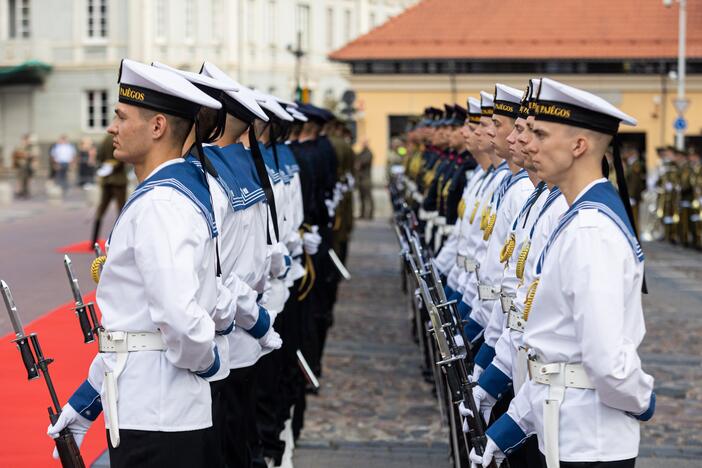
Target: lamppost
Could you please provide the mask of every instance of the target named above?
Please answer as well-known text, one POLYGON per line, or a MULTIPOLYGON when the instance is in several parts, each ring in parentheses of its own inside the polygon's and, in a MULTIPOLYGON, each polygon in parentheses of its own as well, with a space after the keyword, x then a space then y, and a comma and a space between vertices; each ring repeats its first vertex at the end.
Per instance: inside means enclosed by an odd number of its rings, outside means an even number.
MULTIPOLYGON (((677 96, 674 103, 678 115, 674 124, 675 132, 675 145, 677 150, 684 150, 684 134, 687 124, 683 116, 688 106, 689 100, 685 96, 686 60, 685 61, 686 49, 686 8, 687 0, 676 0, 679 4, 678 33, 678 53, 677 76, 677 96)), ((673 5, 673 0, 663 0, 664 6, 669 7, 673 5)))
POLYGON ((306 55, 304 50, 302 50, 302 32, 298 30, 297 35, 297 44, 295 48, 290 45, 287 46, 287 50, 295 57, 295 77, 296 85, 295 94, 296 94, 295 98, 301 101, 304 101, 303 96, 301 85, 301 62, 302 58, 306 55))

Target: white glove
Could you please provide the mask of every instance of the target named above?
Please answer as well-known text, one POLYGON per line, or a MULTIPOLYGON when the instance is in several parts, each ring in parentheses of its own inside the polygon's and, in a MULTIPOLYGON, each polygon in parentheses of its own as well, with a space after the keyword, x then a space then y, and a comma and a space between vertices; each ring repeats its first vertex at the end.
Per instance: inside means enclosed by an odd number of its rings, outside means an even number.
POLYGON ((484 452, 482 456, 477 455, 474 448, 472 448, 469 457, 471 464, 471 468, 474 468, 478 466, 488 466, 494 459, 495 465, 499 467, 506 457, 492 439, 488 437, 484 452))
POLYGON ((355 179, 351 173, 349 172, 346 173, 347 183, 349 187, 349 190, 353 190, 355 186, 355 179))
MULTIPOLYGON (((67 427, 73 435, 77 446, 79 448, 87 431, 93 422, 82 416, 69 404, 63 406, 60 416, 54 425, 48 425, 47 434, 54 439, 58 437, 60 432, 67 427)), ((57 460, 59 459, 58 451, 54 447, 53 454, 53 458, 57 460)))
POLYGON ((473 388, 473 396, 476 407, 481 414, 485 422, 489 424, 492 409, 496 402, 495 398, 478 385, 473 388))
POLYGON ((282 340, 279 334, 275 330, 271 328, 263 337, 259 339, 259 343, 263 349, 268 349, 275 350, 281 348, 282 344, 282 340))
POLYGON ((104 163, 97 169, 96 174, 99 177, 106 177, 112 174, 114 170, 114 166, 108 163, 104 163))
POLYGON ((463 347, 464 345, 463 337, 459 334, 456 334, 454 337, 454 341, 457 347, 463 347))
POLYGON ((322 241, 321 237, 318 233, 318 229, 317 225, 312 227, 312 232, 306 233, 303 234, 303 245, 305 253, 309 255, 314 255, 318 253, 319 247, 322 241))
MULTIPOLYGON (((489 424, 492 409, 496 402, 495 398, 478 385, 473 388, 473 397, 475 404, 475 406, 481 414, 485 422, 489 424)), ((459 414, 464 417, 473 416, 472 412, 468 407, 467 409, 462 401, 459 405, 459 414)), ((467 422, 464 418, 463 425, 464 432, 468 432, 467 422)))
POLYGON ((484 370, 480 365, 475 364, 473 370, 473 372, 470 378, 471 382, 478 382, 480 376, 484 370))
POLYGON ((282 243, 278 242, 270 248, 270 275, 274 278, 278 278, 286 273, 291 263, 291 259, 288 255, 287 249, 282 243))
MULTIPOLYGON (((288 289, 285 285, 284 281, 275 279, 271 279, 267 284, 259 304, 267 309, 270 315, 278 313, 282 311, 290 294, 288 289)), ((271 320, 271 324, 274 320, 272 315, 271 320)))
POLYGON ((332 201, 334 200, 326 199, 325 198, 324 202, 327 208, 329 217, 333 218, 335 214, 335 210, 336 204, 332 201))
POLYGON ((291 232, 287 239, 285 243, 286 247, 292 256, 294 256, 302 254, 303 245, 302 238, 297 230, 291 232))

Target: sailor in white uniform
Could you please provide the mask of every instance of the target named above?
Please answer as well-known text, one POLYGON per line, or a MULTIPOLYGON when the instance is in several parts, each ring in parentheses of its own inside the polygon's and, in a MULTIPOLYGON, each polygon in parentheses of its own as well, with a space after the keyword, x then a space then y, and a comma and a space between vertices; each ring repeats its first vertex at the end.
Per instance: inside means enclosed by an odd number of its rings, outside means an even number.
POLYGON ((264 349, 277 349, 281 344, 279 336, 272 328, 277 310, 264 300, 265 288, 270 268, 269 247, 275 240, 267 196, 273 197, 272 189, 267 195, 264 181, 270 183, 262 157, 257 165, 253 154, 239 142, 253 136, 253 122, 257 119, 265 122, 268 118, 258 103, 253 92, 232 79, 211 62, 204 62, 201 74, 235 86, 237 91, 225 91, 222 97, 226 116, 225 130, 221 137, 214 142, 215 146, 206 147, 207 154, 221 159, 235 179, 230 185, 238 190, 236 213, 238 217, 230 217, 232 221, 238 220, 236 241, 223 246, 224 268, 231 266, 254 292, 249 298, 250 309, 261 311, 252 328, 242 326, 240 318, 234 331, 230 336, 229 364, 231 372, 226 382, 225 398, 227 411, 225 459, 228 466, 249 466, 251 462, 250 445, 255 418, 251 400, 254 389, 253 367, 264 349))
MULTIPOLYGON (((493 314, 497 315, 496 321, 503 318, 503 305, 507 305, 507 310, 512 299, 508 292, 502 292, 501 285, 505 270, 505 266, 501 254, 505 245, 509 240, 510 230, 528 198, 534 191, 534 185, 519 160, 514 160, 510 152, 507 138, 513 130, 523 92, 505 85, 497 84, 495 90, 494 112, 492 118, 493 124, 488 131, 497 155, 508 164, 510 174, 494 196, 493 212, 490 216, 483 238, 488 244, 485 256, 480 266, 478 282, 478 293, 472 300, 470 319, 486 327, 493 314)), ((494 346, 501 333, 501 322, 499 328, 485 328, 484 342, 475 356, 473 377, 476 381, 482 370, 488 366, 494 355, 494 346)))
MULTIPOLYGON (((504 246, 512 251, 511 256, 505 260, 507 265, 502 284, 502 293, 514 298, 505 316, 506 324, 495 324, 492 319, 488 326, 502 327, 502 333, 495 346, 495 356, 490 364, 480 376, 478 384, 473 390, 473 397, 485 420, 489 420, 492 408, 498 400, 511 397, 511 386, 517 393, 526 378, 526 355, 522 346, 522 336, 528 313, 525 314, 525 303, 533 277, 532 273, 535 260, 560 216, 568 208, 564 198, 556 187, 547 188, 538 177, 530 155, 523 150, 531 140, 532 135, 528 125, 533 123, 534 116, 529 117, 529 100, 535 103, 536 93, 540 80, 531 80, 524 102, 520 106, 519 116, 515 121, 514 131, 508 138, 513 159, 523 158, 523 164, 536 188, 523 208, 513 226, 514 240, 513 246, 504 246)), ((520 458, 532 466, 542 466, 535 435, 529 438, 524 447, 510 455, 512 462, 520 458)), ((461 406, 461 412, 464 417, 471 413, 461 406)))
POLYGON ((159 466, 205 466, 206 429, 212 425, 210 386, 206 378, 214 376, 220 369, 220 359, 214 333, 231 330, 234 306, 218 302, 221 286, 216 276, 215 240, 217 233, 210 195, 201 172, 181 158, 183 144, 201 106, 217 109, 221 104, 174 73, 125 59, 120 66, 119 102, 115 109, 116 116, 107 131, 114 136, 115 158, 134 164, 139 184, 121 213, 110 236, 108 253, 97 292, 97 302, 101 310, 104 329, 99 336, 99 352, 91 364, 88 378, 72 396, 57 424, 49 429, 50 436, 68 425, 72 430, 97 417, 102 401, 109 435, 110 462, 112 467, 159 466))
POLYGON ((533 301, 524 334, 524 344, 529 350, 529 379, 521 388, 506 413, 487 430, 488 444, 482 458, 472 452, 471 460, 485 465, 495 458, 499 460, 516 447, 532 432, 537 434, 548 468, 575 466, 633 467, 639 446, 639 421, 651 419, 655 408, 653 378, 642 370, 637 350, 645 333, 641 298, 644 256, 631 223, 631 212, 616 143, 614 161, 618 174, 620 193, 602 175, 602 158, 617 132, 620 122, 635 126, 635 120, 599 97, 544 77, 538 96, 533 127, 534 137, 527 147, 540 178, 559 187, 569 206, 548 239, 536 263, 533 301))
POLYGON ((476 151, 476 144, 475 129, 479 122, 481 113, 479 100, 470 96, 467 101, 468 117, 460 131, 465 141, 466 147, 478 165, 467 181, 459 208, 459 218, 450 237, 446 242, 437 256, 436 261, 438 267, 441 272, 446 274, 446 298, 459 300, 462 295, 460 277, 466 273, 465 264, 466 234, 471 224, 469 220, 478 190, 485 179, 491 162, 488 156, 482 152, 476 151))
MULTIPOLYGON (((231 293, 237 308, 236 313, 237 325, 272 350, 280 345, 280 337, 271 327, 276 311, 270 311, 257 303, 258 292, 249 285, 245 279, 251 277, 252 261, 264 262, 266 257, 247 257, 239 246, 247 244, 247 236, 263 234, 246 230, 247 220, 254 212, 251 199, 245 201, 241 188, 241 179, 245 171, 241 168, 226 163, 224 153, 215 147, 208 147, 205 155, 217 172, 216 177, 208 173, 219 232, 219 252, 221 260, 222 276, 230 279, 225 285, 231 293)), ((227 451, 226 432, 227 384, 223 379, 229 375, 229 336, 220 336, 217 342, 222 354, 226 349, 226 359, 222 358, 222 364, 226 364, 226 371, 210 380, 212 388, 214 429, 213 446, 210 450, 208 463, 212 466, 225 466, 224 455, 227 451)), ((155 62, 156 67, 165 68, 180 74, 204 92, 222 102, 224 107, 219 113, 226 113, 226 104, 222 96, 222 92, 229 92, 241 102, 245 102, 260 118, 268 118, 253 98, 247 101, 234 82, 219 80, 200 74, 177 70, 155 62)), ((226 131, 226 119, 219 119, 216 111, 200 110, 202 140, 211 141, 213 131, 216 138, 226 131), (213 124, 208 128, 203 128, 203 120, 213 124), (216 122, 224 128, 217 128, 216 122)), ((201 167, 198 159, 192 152, 186 160, 201 167)), ((187 153, 195 141, 192 134, 185 147, 187 153)))
MULTIPOLYGON (((473 97, 468 97, 468 120, 461 130, 463 136, 466 141, 466 145, 478 164, 471 179, 466 188, 466 193, 463 200, 465 206, 460 225, 456 228, 458 237, 454 259, 454 265, 448 274, 447 285, 452 294, 447 297, 460 301, 464 292, 463 285, 469 275, 474 269, 474 259, 468 255, 467 246, 471 230, 476 220, 480 202, 479 195, 493 172, 492 161, 487 153, 479 150, 478 138, 475 132, 480 124, 481 112, 480 100, 473 97)), ((479 228, 476 223, 475 229, 479 228)))
POLYGON ((477 193, 476 200, 473 207, 467 207, 471 212, 471 222, 466 237, 465 252, 458 253, 465 256, 464 262, 466 273, 461 279, 459 289, 463 294, 458 306, 462 319, 468 323, 464 326, 466 338, 472 342, 481 339, 484 326, 470 317, 472 301, 478 294, 479 273, 481 264, 485 256, 488 244, 484 238, 486 229, 495 206, 495 201, 501 185, 510 173, 508 163, 497 156, 488 133, 493 126, 492 118, 494 110, 494 95, 481 90, 481 112, 480 121, 475 130, 476 144, 476 151, 487 155, 491 161, 489 172, 477 193))

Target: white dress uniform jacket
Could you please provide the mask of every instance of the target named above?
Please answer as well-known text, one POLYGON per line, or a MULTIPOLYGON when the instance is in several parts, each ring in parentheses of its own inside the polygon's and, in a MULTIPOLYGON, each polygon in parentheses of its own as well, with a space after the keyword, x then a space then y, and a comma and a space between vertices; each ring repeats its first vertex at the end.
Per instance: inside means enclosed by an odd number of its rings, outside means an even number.
MULTIPOLYGON (((217 306, 218 288, 215 273, 215 244, 201 213, 189 199, 174 189, 166 187, 156 187, 133 202, 129 208, 123 211, 112 233, 107 257, 97 291, 97 302, 101 310, 103 327, 109 331, 129 331, 160 332, 167 350, 131 352, 117 381, 119 428, 152 431, 184 431, 211 427, 211 403, 209 382, 194 373, 208 369, 213 365, 215 348, 214 338, 216 329, 225 329, 232 323, 232 310, 222 310, 220 316, 209 317, 217 306)), ((105 370, 112 370, 117 357, 115 353, 99 353, 92 362, 89 374, 89 383, 104 396, 103 378, 105 370)), ((162 164, 149 177, 170 164, 187 164, 179 158, 162 164)))
MULTIPOLYGON (((524 342, 531 354, 544 363, 581 363, 594 389, 567 388, 560 409, 559 436, 560 461, 608 461, 629 459, 637 456, 639 444, 639 421, 632 416, 647 412, 655 401, 653 393, 653 378, 642 370, 637 350, 645 334, 641 297, 643 262, 638 260, 627 237, 611 218, 596 209, 582 209, 553 241, 543 263, 539 285, 524 335, 524 342)), ((513 399, 507 414, 494 424, 488 435, 499 439, 500 430, 514 421, 524 433, 537 432, 540 448, 544 452, 544 402, 551 387, 528 380, 513 399)), ((610 183, 604 179, 598 179, 586 187, 577 197, 576 201, 596 185, 610 183)))

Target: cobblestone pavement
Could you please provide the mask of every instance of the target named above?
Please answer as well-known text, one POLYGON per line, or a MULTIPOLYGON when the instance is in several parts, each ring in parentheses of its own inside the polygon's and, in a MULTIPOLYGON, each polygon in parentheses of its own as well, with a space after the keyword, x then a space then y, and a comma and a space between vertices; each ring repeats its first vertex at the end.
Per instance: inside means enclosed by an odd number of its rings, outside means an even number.
MULTIPOLYGON (((295 464, 297 468, 346 467, 414 467, 447 466, 447 433, 439 425, 438 410, 428 385, 423 382, 419 372, 419 351, 411 339, 405 297, 400 290, 398 248, 387 221, 358 222, 350 248, 348 264, 354 278, 341 286, 335 313, 335 324, 327 341, 321 395, 309 399, 305 427, 295 455, 295 464)), ((677 468, 702 466, 702 339, 702 254, 660 243, 649 243, 644 246, 647 257, 647 280, 650 293, 643 299, 648 333, 640 350, 645 369, 655 376, 658 395, 657 413, 652 423, 642 424, 642 448, 637 466, 645 468, 664 466, 677 468)))

